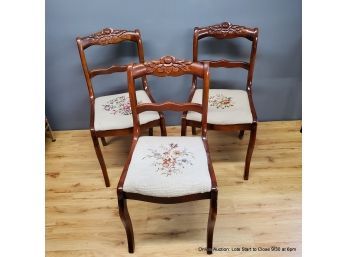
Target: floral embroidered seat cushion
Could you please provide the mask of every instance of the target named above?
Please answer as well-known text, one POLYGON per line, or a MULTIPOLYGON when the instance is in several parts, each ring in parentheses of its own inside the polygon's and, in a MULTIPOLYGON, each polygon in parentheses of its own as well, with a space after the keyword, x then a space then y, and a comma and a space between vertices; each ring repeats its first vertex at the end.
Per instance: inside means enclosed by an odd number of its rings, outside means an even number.
MULTIPOLYGON (((209 98, 208 115, 207 119, 210 124, 224 125, 229 124, 248 124, 252 123, 252 115, 249 103, 247 92, 243 90, 217 89, 209 89, 209 98)), ((192 102, 197 103, 201 103, 202 99, 202 89, 197 89, 194 94, 192 102)), ((201 121, 201 114, 194 112, 188 112, 187 117, 188 120, 201 121)))
MULTIPOLYGON (((133 127, 133 122, 131 109, 130 104, 129 95, 130 94, 126 93, 121 94, 111 95, 99 97, 95 99, 95 119, 94 124, 96 132, 97 131, 128 128, 133 127)), ((160 117, 157 112, 150 111, 139 114, 140 123, 143 124, 147 123, 151 121, 158 120, 160 117)), ((151 103, 150 99, 144 90, 136 91, 137 99, 139 103, 151 103)))
POLYGON ((181 196, 198 193, 211 192, 211 180, 208 168, 208 162, 206 152, 201 137, 152 137, 144 136, 139 138, 132 156, 132 159, 130 163, 123 187, 123 191, 150 196, 165 197, 172 197, 181 196))

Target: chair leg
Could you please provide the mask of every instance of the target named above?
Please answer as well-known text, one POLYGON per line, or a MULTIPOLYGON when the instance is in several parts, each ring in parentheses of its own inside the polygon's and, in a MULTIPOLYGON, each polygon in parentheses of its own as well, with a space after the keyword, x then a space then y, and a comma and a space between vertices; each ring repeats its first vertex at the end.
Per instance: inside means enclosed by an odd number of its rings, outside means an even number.
POLYGON ((208 222, 207 233, 207 254, 212 254, 213 252, 213 235, 216 218, 217 212, 217 200, 218 192, 216 191, 212 191, 212 196, 210 200, 210 206, 208 222))
POLYGON ((238 135, 239 139, 242 139, 244 135, 244 130, 240 130, 239 137, 238 135))
POLYGON ((149 128, 149 136, 153 136, 153 128, 149 128))
POLYGON ((92 134, 92 138, 96 154, 101 167, 106 187, 110 187, 110 184, 108 175, 106 167, 102 153, 100 147, 99 142, 97 137, 92 134))
POLYGON ((161 117, 160 120, 160 124, 161 136, 167 136, 166 125, 165 126, 165 121, 164 117, 161 117))
POLYGON ((118 201, 119 213, 120 217, 125 228, 127 237, 128 245, 128 249, 129 253, 134 253, 134 236, 133 229, 130 217, 128 211, 126 199, 118 197, 118 201))
POLYGON ((251 159, 253 152, 256 139, 257 125, 257 123, 254 123, 251 129, 249 143, 248 147, 247 152, 245 163, 244 178, 244 180, 248 180, 249 176, 249 171, 251 159))
POLYGON ((106 142, 105 137, 101 137, 101 139, 103 146, 107 146, 108 143, 106 142))
POLYGON ((197 135, 196 128, 197 127, 192 126, 192 135, 197 135))
POLYGON ((185 118, 182 118, 181 129, 181 136, 186 136, 187 125, 186 120, 185 118))
POLYGON ((45 122, 46 132, 48 129, 48 132, 52 142, 55 142, 56 140, 53 134, 53 132, 49 123, 47 119, 48 118, 45 118, 45 122))

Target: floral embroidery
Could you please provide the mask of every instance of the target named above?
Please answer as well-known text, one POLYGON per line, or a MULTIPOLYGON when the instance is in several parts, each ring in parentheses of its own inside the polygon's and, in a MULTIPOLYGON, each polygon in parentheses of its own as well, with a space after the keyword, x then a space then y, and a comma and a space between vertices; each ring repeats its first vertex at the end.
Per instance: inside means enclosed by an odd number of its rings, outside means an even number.
POLYGON ((163 175, 169 176, 174 174, 181 173, 185 167, 193 165, 192 161, 194 157, 192 153, 187 151, 185 148, 181 149, 177 144, 171 143, 168 145, 161 145, 159 150, 155 149, 148 149, 151 153, 146 155, 143 159, 147 158, 154 159, 153 166, 157 169, 156 171, 163 175))
MULTIPOLYGON (((132 114, 129 96, 118 96, 106 102, 107 103, 103 105, 104 110, 114 115, 118 114, 125 115, 130 115, 132 114)), ((138 103, 141 103, 141 101, 138 101, 138 103)))
POLYGON ((210 96, 208 101, 210 106, 215 107, 218 109, 223 109, 232 107, 234 105, 232 102, 232 97, 227 97, 220 93, 221 94, 218 94, 210 96))

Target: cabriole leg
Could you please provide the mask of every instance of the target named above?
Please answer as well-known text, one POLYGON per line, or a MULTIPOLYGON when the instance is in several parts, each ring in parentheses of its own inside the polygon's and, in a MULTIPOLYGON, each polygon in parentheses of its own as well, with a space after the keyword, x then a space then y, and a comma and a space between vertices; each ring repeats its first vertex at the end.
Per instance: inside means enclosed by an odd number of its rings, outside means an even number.
POLYGON ((106 187, 110 187, 110 184, 108 175, 106 167, 104 160, 99 143, 98 139, 92 132, 92 138, 96 154, 101 167, 106 187))
POLYGON ((107 141, 106 143, 105 137, 101 137, 101 139, 103 146, 107 146, 107 141))
POLYGON ((207 235, 207 254, 212 254, 213 252, 213 236, 215 223, 216 219, 217 211, 217 200, 218 192, 216 191, 212 191, 212 195, 210 201, 210 207, 208 220, 207 235))
POLYGON ((166 125, 165 126, 165 121, 164 117, 161 117, 160 120, 160 126, 161 132, 161 136, 167 136, 166 125))
POLYGON ((249 171, 251 159, 253 152, 255 144, 256 138, 257 127, 257 123, 256 123, 254 124, 253 125, 250 134, 250 136, 248 148, 245 162, 244 179, 244 180, 248 180, 249 176, 249 171))
POLYGON ((149 128, 149 136, 153 136, 153 128, 149 128))
POLYGON ((118 200, 119 214, 123 224, 126 231, 127 238, 128 244, 128 249, 129 253, 134 253, 134 235, 131 220, 128 211, 126 199, 123 198, 125 197, 120 197, 119 195, 118 200))
POLYGON ((197 127, 192 126, 192 135, 197 135, 196 128, 197 127))
POLYGON ((186 119, 184 118, 182 118, 181 129, 181 136, 186 136, 187 124, 186 119))

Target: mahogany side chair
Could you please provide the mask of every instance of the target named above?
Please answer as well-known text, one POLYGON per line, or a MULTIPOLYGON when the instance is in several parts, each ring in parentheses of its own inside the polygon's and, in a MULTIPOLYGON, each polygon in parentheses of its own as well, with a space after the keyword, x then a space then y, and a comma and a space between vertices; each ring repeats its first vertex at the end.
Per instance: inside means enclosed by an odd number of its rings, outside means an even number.
MULTIPOLYGON (((208 115, 207 119, 208 125, 208 129, 224 131, 240 131, 239 138, 242 139, 244 134, 244 130, 250 130, 250 136, 245 163, 244 174, 244 180, 248 180, 250 163, 256 139, 257 123, 257 117, 252 95, 252 84, 258 38, 258 29, 235 25, 228 22, 224 22, 220 24, 204 27, 198 27, 194 28, 193 43, 193 62, 201 61, 208 62, 211 68, 241 68, 248 71, 246 85, 246 90, 226 89, 210 89, 208 104, 208 115), (244 38, 252 42, 250 51, 249 62, 225 60, 199 60, 198 55, 198 46, 199 40, 207 37, 211 37, 221 40, 225 39, 244 38)), ((182 135, 186 135, 187 126, 191 126, 193 135, 196 133, 196 127, 201 127, 201 115, 193 112, 184 112, 182 119, 182 135)), ((194 103, 200 103, 202 96, 202 90, 197 88, 197 76, 193 76, 192 85, 189 100, 194 103)))
POLYGON ((207 110, 209 87, 209 65, 205 63, 191 62, 182 60, 178 60, 171 56, 165 56, 159 59, 139 64, 129 65, 127 70, 129 91, 131 103, 134 127, 131 149, 117 187, 119 214, 126 230, 129 252, 134 253, 134 237, 132 225, 127 206, 127 199, 137 200, 155 203, 172 204, 205 199, 210 199, 210 207, 207 230, 207 253, 212 254, 213 233, 216 218, 218 189, 208 147, 207 134, 207 110), (161 77, 169 76, 173 77, 187 75, 201 77, 204 84, 201 103, 191 103, 187 102, 181 103, 169 101, 160 103, 138 103, 135 91, 135 80, 146 75, 161 77), (202 135, 189 137, 173 136, 159 137, 140 136, 139 117, 144 111, 171 111, 182 112, 186 110, 198 112, 202 115, 201 125, 202 129, 202 135))
MULTIPOLYGON (((97 157, 99 161, 102 171, 106 187, 110 186, 107 170, 98 139, 101 138, 102 143, 105 147, 107 145, 105 137, 130 135, 133 130, 133 121, 132 119, 128 92, 117 94, 96 97, 93 88, 92 79, 96 76, 122 72, 126 75, 127 65, 114 65, 107 67, 103 67, 95 69, 89 69, 86 58, 85 50, 92 46, 103 46, 117 44, 126 41, 130 41, 135 43, 137 47, 137 52, 140 64, 144 62, 144 54, 140 30, 131 31, 114 29, 110 28, 106 28, 101 31, 84 37, 77 37, 76 41, 86 82, 89 95, 90 107, 90 131, 97 157)), ((166 135, 165 123, 163 113, 159 112, 146 112, 140 115, 140 123, 143 129, 149 129, 149 134, 153 136, 153 127, 160 126, 162 135, 166 135)), ((153 100, 148 85, 145 75, 142 79, 142 90, 135 91, 139 100, 144 103, 151 103, 153 100)))

